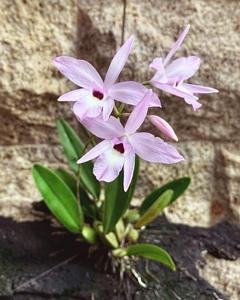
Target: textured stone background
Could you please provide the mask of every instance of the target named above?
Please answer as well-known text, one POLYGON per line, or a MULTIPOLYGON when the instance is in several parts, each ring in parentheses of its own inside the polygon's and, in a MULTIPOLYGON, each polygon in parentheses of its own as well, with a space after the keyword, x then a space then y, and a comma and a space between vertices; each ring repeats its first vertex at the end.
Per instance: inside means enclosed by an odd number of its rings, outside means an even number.
MULTIPOLYGON (((153 57, 165 54, 185 24, 191 23, 191 31, 178 55, 199 55, 203 62, 194 82, 214 87, 220 90, 219 94, 202 96, 200 100, 204 106, 196 113, 177 98, 160 94, 164 107, 160 113, 172 124, 180 140, 178 146, 186 158, 185 162, 176 166, 143 165, 137 199, 140 199, 147 192, 172 178, 188 175, 192 177, 191 187, 184 197, 166 212, 168 220, 193 225, 209 226, 224 218, 234 222, 240 222, 240 134, 240 91, 239 87, 240 71, 240 4, 238 0, 169 0, 147 1, 127 0, 125 38, 134 33, 137 38, 134 50, 121 77, 142 80, 149 78, 147 67, 153 57)), ((43 162, 50 165, 64 164, 64 159, 58 146, 55 125, 56 118, 60 116, 73 120, 67 104, 59 104, 55 101, 59 95, 74 87, 56 71, 51 62, 53 57, 64 54, 88 59, 103 75, 115 49, 121 44, 123 2, 106 0, 48 0, 1 0, 0 5, 0 136, 0 215, 11 216, 17 220, 32 219, 30 202, 39 200, 39 196, 32 182, 30 170, 33 162, 43 162)), ((240 270, 239 262, 232 265, 227 262, 215 261, 208 257, 208 263, 201 274, 234 299, 239 299, 238 281, 240 270), (216 270, 226 269, 221 275, 216 270)))

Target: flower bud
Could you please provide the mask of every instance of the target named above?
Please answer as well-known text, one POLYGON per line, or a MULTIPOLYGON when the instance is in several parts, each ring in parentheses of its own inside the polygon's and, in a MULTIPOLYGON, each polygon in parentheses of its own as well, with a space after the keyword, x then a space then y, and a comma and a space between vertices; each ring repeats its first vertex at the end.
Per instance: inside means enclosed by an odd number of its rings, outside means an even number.
POLYGON ((173 139, 174 141, 178 141, 178 139, 173 129, 168 122, 158 116, 153 115, 149 115, 148 118, 151 123, 167 137, 173 139))

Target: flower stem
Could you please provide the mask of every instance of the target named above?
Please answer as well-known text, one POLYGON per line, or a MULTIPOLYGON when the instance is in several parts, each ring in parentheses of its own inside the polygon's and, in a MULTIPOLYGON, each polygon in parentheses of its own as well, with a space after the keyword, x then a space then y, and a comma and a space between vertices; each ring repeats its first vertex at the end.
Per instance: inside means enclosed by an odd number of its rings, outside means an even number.
POLYGON ((118 109, 118 110, 120 114, 121 116, 124 109, 125 105, 124 103, 121 103, 118 109))
POLYGON ((116 106, 114 104, 114 109, 113 107, 115 117, 117 117, 117 119, 120 115, 120 113, 116 106))
POLYGON ((141 83, 146 86, 151 86, 151 83, 149 81, 145 81, 141 83))

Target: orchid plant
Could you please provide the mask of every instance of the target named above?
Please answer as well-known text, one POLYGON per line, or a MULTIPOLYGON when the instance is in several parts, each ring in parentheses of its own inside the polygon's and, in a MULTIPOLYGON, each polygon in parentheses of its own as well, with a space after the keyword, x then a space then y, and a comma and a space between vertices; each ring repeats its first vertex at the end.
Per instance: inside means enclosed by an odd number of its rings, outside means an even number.
POLYGON ((195 110, 201 107, 196 94, 217 92, 216 89, 184 82, 193 76, 200 67, 200 58, 196 56, 182 57, 172 60, 173 56, 182 44, 189 30, 189 24, 181 34, 165 58, 155 58, 150 65, 156 72, 152 78, 142 83, 131 81, 116 82, 131 51, 135 39, 132 35, 117 52, 108 68, 104 81, 93 66, 86 61, 64 56, 56 57, 53 62, 59 71, 74 83, 80 87, 61 96, 58 101, 73 101, 72 110, 87 136, 86 145, 80 138, 71 126, 65 120, 59 120, 57 125, 60 141, 70 166, 70 172, 63 169, 51 170, 39 164, 34 165, 33 174, 36 184, 47 206, 61 224, 84 241, 95 247, 108 249, 110 256, 116 261, 130 262, 129 256, 139 256, 158 261, 175 271, 175 263, 167 251, 158 246, 139 242, 139 232, 162 213, 163 209, 174 202, 186 189, 190 182, 190 178, 186 177, 172 181, 150 193, 142 202, 140 207, 133 207, 131 203, 138 180, 140 159, 149 162, 167 164, 181 163, 184 159, 174 146, 148 132, 144 132, 140 129, 144 122, 149 122, 159 130, 165 138, 171 139, 176 142, 178 138, 170 124, 159 116, 148 114, 149 108, 154 107, 162 108, 159 97, 151 88, 157 88, 185 100, 195 110), (133 106, 131 113, 124 109, 126 104, 133 106))

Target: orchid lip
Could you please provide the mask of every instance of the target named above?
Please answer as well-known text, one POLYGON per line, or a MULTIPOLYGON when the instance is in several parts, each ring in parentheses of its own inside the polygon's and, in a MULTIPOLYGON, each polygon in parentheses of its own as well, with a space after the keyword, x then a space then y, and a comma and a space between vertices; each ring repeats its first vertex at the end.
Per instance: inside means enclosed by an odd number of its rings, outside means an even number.
POLYGON ((125 152, 124 146, 123 143, 118 143, 120 144, 115 144, 113 147, 114 149, 122 154, 125 152))
POLYGON ((93 93, 93 96, 99 100, 102 100, 104 98, 104 94, 101 92, 97 90, 93 90, 92 95, 93 93))

